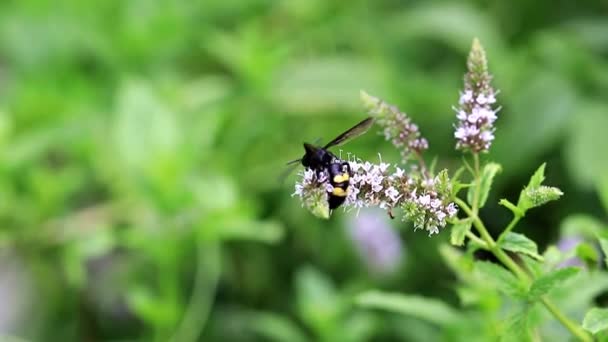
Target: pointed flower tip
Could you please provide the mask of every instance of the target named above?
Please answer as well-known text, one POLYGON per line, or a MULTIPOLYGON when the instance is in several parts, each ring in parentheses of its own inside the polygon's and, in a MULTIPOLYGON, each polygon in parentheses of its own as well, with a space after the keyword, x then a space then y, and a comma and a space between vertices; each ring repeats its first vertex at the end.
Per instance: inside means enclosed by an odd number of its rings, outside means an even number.
POLYGON ((364 107, 370 111, 377 107, 378 107, 380 100, 376 97, 369 94, 366 91, 362 90, 360 92, 360 98, 363 103, 364 107))

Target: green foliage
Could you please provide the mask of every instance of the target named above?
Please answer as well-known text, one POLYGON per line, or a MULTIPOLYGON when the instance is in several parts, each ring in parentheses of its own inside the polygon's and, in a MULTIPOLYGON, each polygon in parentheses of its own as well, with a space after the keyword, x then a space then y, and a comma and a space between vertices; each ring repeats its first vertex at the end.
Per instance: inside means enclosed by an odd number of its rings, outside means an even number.
POLYGON ((593 308, 586 313, 582 324, 583 328, 589 331, 594 334, 599 332, 608 328, 608 309, 597 308, 593 308))
POLYGON ((356 300, 357 304, 364 307, 380 309, 394 312, 405 315, 410 315, 440 325, 445 325, 454 324, 458 319, 458 315, 456 311, 446 304, 438 300, 419 296, 415 296, 391 293, 385 293, 377 291, 369 291, 359 295, 356 300))
POLYGON ((553 289, 574 276, 581 270, 575 267, 568 267, 552 271, 542 275, 532 283, 528 295, 531 300, 538 300, 542 296, 548 293, 553 289))
POLYGON ((559 199, 563 194, 559 189, 542 185, 545 178, 544 173, 546 164, 542 164, 532 176, 528 184, 521 193, 518 202, 517 207, 525 213, 528 210, 535 207, 541 206, 550 201, 559 199))
POLYGON ((452 226, 451 231, 451 235, 450 240, 451 244, 458 246, 463 246, 466 234, 466 233, 470 231, 472 226, 472 220, 464 220, 461 222, 457 223, 452 226))
POLYGON ((524 295, 525 291, 520 282, 516 279, 514 275, 504 268, 496 264, 489 262, 481 261, 479 262, 475 262, 475 269, 479 276, 480 280, 485 283, 490 284, 495 288, 507 295, 511 296, 520 297, 524 295))
MULTIPOLYGON (((485 204, 488 198, 494 178, 501 170, 501 165, 494 163, 487 163, 481 171, 479 190, 478 208, 482 208, 485 204)), ((469 187, 467 195, 467 200, 469 204, 473 205, 474 197, 474 193, 476 190, 474 186, 469 187)))
POLYGON ((516 233, 508 232, 499 241, 499 246, 505 250, 517 253, 521 253, 542 261, 542 256, 538 254, 538 251, 536 243, 525 236, 525 235, 516 233))
MULTIPOLYGON (((515 3, 358 1, 338 2, 315 0, 272 1, 208 0, 202 1, 28 0, 0 2, 0 296, 4 299, 1 340, 116 341, 224 341, 228 340, 327 341, 412 340, 487 341, 501 338, 554 340, 567 335, 539 302, 526 308, 525 292, 530 286, 549 299, 567 315, 578 320, 588 311, 583 327, 594 333, 604 328, 602 309, 589 309, 603 302, 608 282, 596 242, 608 256, 605 213, 608 209, 607 138, 608 26, 601 15, 604 5, 596 0, 577 5, 544 1, 515 3), (473 220, 461 210, 448 239, 460 249, 441 244, 448 240, 445 229, 431 239, 410 233, 410 225, 397 219, 390 223, 403 237, 402 266, 391 275, 365 269, 359 249, 349 236, 363 215, 335 210, 330 221, 309 216, 294 197, 291 177, 281 186, 277 180, 286 162, 303 156, 302 141, 326 140, 366 116, 356 95, 364 88, 408 112, 431 143, 427 162, 436 154, 438 170, 459 168, 462 157, 454 153, 453 110, 473 37, 484 44, 500 107, 489 164, 482 158, 478 209, 490 236, 499 236, 504 218, 492 201, 513 196, 539 160, 551 161, 545 177, 563 191, 543 185, 544 165, 537 171, 515 205, 505 199, 499 203, 526 222, 501 237, 495 245, 527 270, 529 284, 498 263, 476 262, 495 248, 466 238, 472 233, 482 239, 473 220), (564 237, 583 240, 567 252, 554 246, 564 237), (588 270, 558 271, 560 264, 582 261, 588 270), (383 288, 387 292, 364 292, 352 306, 352 297, 369 288, 383 288), (560 198, 546 209, 527 210, 560 198)), ((373 161, 379 151, 386 162, 399 161, 398 153, 373 132, 345 146, 342 154, 373 161)), ((465 167, 446 193, 467 189, 471 204, 474 186, 465 167)), ((327 218, 329 210, 324 206, 312 210, 327 218)))

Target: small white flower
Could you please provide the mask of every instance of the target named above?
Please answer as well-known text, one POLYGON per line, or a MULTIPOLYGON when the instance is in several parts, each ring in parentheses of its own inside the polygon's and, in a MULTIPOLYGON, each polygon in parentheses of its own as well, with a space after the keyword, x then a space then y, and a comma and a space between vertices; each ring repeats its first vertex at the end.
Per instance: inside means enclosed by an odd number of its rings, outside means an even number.
POLYGON ((486 99, 486 102, 489 104, 494 104, 496 101, 495 95, 494 93, 490 93, 486 99))
POLYGON ((402 168, 396 167, 396 172, 394 174, 395 177, 398 178, 402 178, 404 174, 404 170, 400 169, 402 168))
POLYGON ((467 120, 467 113, 463 110, 459 110, 457 113, 457 119, 461 120, 459 121, 463 121, 467 120))
POLYGON ((436 212, 436 216, 438 221, 440 222, 444 222, 445 217, 446 219, 446 214, 442 211, 440 210, 436 212))
POLYGON ((462 92, 459 102, 461 105, 466 103, 472 100, 473 96, 473 94, 471 90, 466 90, 463 94, 462 92))
POLYGON ((372 186, 372 191, 377 193, 381 191, 383 188, 383 186, 379 183, 373 183, 372 186))
POLYGON ((430 204, 431 204, 431 207, 435 209, 440 207, 439 206, 441 205, 441 201, 438 199, 433 199, 430 204))
POLYGON ((494 136, 492 132, 490 131, 483 131, 480 136, 481 139, 486 142, 490 142, 490 141, 494 140, 494 136))
POLYGON ((390 165, 391 164, 385 163, 383 163, 381 162, 378 167, 380 172, 383 173, 387 170, 390 165))
POLYGON ((385 195, 389 198, 394 202, 395 202, 401 197, 398 191, 392 186, 385 190, 385 195))
POLYGON ((431 200, 429 195, 423 195, 425 196, 421 196, 418 200, 421 205, 425 206, 429 205, 431 200))
POLYGON ((455 215, 456 215, 457 211, 458 211, 455 204, 453 203, 449 203, 449 205, 447 207, 447 211, 449 216, 452 217, 455 215))
POLYGON ((296 196, 296 195, 301 197, 303 193, 304 186, 302 184, 298 183, 296 183, 295 187, 295 191, 292 195, 292 196, 296 196))
POLYGON ((495 121, 497 117, 495 111, 492 110, 488 108, 483 107, 478 109, 477 110, 480 119, 481 118, 485 118, 490 124, 494 122, 495 121))

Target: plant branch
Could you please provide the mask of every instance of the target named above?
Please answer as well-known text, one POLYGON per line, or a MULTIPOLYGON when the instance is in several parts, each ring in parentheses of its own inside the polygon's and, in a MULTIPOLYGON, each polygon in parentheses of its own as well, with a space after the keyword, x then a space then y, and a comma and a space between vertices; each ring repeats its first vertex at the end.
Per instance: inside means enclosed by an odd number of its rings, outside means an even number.
POLYGON ((480 238, 470 231, 467 231, 466 233, 466 237, 467 237, 472 241, 481 246, 482 249, 488 250, 489 248, 486 242, 480 238))
POLYGON ((516 214, 515 213, 513 218, 505 229, 500 235, 498 239, 498 241, 499 241, 516 226, 519 221, 521 220, 522 216, 516 214))
POLYGON ((582 341, 589 342, 593 341, 593 338, 577 324, 572 321, 567 317, 551 302, 547 298, 543 296, 540 300, 544 305, 562 325, 563 325, 575 336, 582 341))
MULTIPOLYGON (((468 206, 466 202, 456 197, 454 200, 457 205, 462 208, 469 217, 473 220, 473 224, 488 247, 488 250, 492 252, 495 257, 523 282, 528 287, 532 279, 508 254, 504 252, 491 236, 475 211, 468 206)), ((590 335, 579 326, 567 317, 546 297, 540 297, 543 304, 555 318, 575 336, 580 340, 585 342, 589 342, 593 341, 590 335)), ((521 218, 516 215, 507 228, 512 229, 521 218)), ((477 194, 478 188, 475 189, 477 194)))

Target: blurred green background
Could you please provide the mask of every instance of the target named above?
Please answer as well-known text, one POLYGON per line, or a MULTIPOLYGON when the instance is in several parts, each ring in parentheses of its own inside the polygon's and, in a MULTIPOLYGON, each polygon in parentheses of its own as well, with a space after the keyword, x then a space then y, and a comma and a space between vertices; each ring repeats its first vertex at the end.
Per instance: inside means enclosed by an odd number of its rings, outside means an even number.
MULTIPOLYGON (((379 268, 353 232, 366 223, 339 209, 329 222, 315 219, 292 196, 294 175, 282 186, 278 179, 286 162, 302 155, 302 141, 328 140, 366 116, 358 98, 360 88, 399 106, 415 120, 431 144, 427 159, 438 156, 438 166, 456 170, 462 158, 454 149, 453 122, 471 40, 478 36, 487 51, 500 106, 495 142, 487 158, 504 166, 483 217, 495 234, 511 217, 495 203, 503 197, 515 200, 531 173, 544 161, 548 162, 547 183, 561 187, 565 198, 534 212, 518 227, 543 247, 558 240, 561 219, 580 212, 605 220, 608 197, 608 7, 606 1, 471 1, 177 0, 56 0, 3 0, 0 6, 0 333, 36 341, 208 341, 243 340, 306 341, 426 340, 441 333, 425 322, 356 308, 349 299, 364 289, 377 288, 436 297, 456 305, 455 280, 438 256, 437 245, 450 239, 447 231, 431 238, 399 220, 387 223, 383 214, 371 213, 371 226, 391 225, 403 243, 384 233, 396 248, 388 267, 379 268)), ((368 134, 342 148, 366 160, 399 162, 399 155, 380 135, 368 134)))

